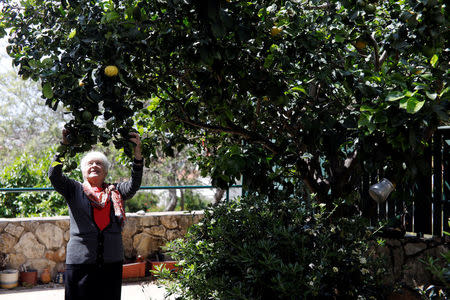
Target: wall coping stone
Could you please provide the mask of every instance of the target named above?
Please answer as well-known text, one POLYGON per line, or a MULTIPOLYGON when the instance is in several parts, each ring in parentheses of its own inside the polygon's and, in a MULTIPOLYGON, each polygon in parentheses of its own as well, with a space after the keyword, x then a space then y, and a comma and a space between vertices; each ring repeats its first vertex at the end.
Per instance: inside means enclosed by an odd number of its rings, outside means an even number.
MULTIPOLYGON (((153 216, 157 217, 162 216, 176 216, 197 215, 201 215, 204 213, 203 210, 196 210, 194 211, 165 211, 161 212, 137 213, 126 213, 126 217, 136 217, 153 216)), ((11 218, 0 218, 0 223, 12 223, 28 221, 52 221, 65 220, 69 220, 69 216, 53 216, 51 217, 33 217, 11 218)))

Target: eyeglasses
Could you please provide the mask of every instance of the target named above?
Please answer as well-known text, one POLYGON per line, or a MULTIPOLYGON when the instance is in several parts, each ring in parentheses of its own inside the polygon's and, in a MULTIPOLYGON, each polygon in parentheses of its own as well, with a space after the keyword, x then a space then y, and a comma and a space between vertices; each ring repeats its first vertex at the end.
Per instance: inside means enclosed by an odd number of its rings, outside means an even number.
POLYGON ((102 161, 98 160, 91 160, 89 161, 88 161, 86 165, 88 166, 86 167, 90 167, 95 165, 94 164, 98 166, 104 167, 104 165, 102 161))

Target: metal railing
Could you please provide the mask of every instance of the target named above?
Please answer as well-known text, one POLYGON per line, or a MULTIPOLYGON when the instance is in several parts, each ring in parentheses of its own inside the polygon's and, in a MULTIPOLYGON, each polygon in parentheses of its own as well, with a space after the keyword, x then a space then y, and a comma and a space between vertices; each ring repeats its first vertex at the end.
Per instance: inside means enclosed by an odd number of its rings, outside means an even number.
MULTIPOLYGON (((160 190, 181 189, 215 189, 217 188, 210 185, 187 185, 183 186, 141 186, 139 190, 160 190)), ((17 193, 28 192, 49 192, 54 191, 54 187, 24 187, 22 188, 0 188, 0 192, 13 192, 17 193)), ((226 199, 229 200, 229 188, 242 188, 242 185, 233 185, 226 189, 226 199)))

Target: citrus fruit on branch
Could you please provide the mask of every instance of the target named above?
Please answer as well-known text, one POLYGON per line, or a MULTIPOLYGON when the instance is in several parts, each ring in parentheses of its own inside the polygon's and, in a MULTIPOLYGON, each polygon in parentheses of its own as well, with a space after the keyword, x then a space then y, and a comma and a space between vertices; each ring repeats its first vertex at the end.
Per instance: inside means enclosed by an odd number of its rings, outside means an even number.
POLYGON ((118 68, 117 67, 113 65, 108 65, 110 66, 105 67, 104 72, 106 76, 111 77, 117 76, 118 72, 118 68))

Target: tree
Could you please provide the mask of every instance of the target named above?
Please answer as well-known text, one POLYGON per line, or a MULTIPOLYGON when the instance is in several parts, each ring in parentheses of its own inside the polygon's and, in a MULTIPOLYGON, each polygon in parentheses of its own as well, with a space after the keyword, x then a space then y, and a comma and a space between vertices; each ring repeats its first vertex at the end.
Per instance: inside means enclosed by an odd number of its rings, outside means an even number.
POLYGON ((422 150, 437 127, 448 120, 449 95, 448 82, 449 51, 445 46, 449 25, 448 7, 443 0, 410 1, 233 1, 218 0, 206 1, 141 1, 135 0, 117 1, 27 0, 21 7, 12 2, 2 7, 2 28, 10 28, 12 33, 7 50, 22 77, 41 82, 43 95, 49 106, 56 108, 61 102, 75 117, 66 126, 73 134, 68 155, 88 149, 99 140, 104 143, 113 138, 118 147, 127 147, 124 136, 133 125, 133 115, 139 123, 170 139, 144 139, 144 152, 147 157, 156 156, 156 147, 170 154, 177 146, 191 143, 202 149, 204 140, 210 154, 196 157, 202 171, 211 175, 215 186, 224 187, 243 175, 248 190, 269 194, 280 188, 295 191, 304 187, 323 203, 353 194, 361 173, 385 168, 397 181, 410 180, 420 170, 422 150), (93 121, 102 118, 107 122, 103 128, 93 121))
MULTIPOLYGON (((21 80, 13 69, 6 67, 0 75, 0 87, 2 91, 2 98, 0 102, 0 164, 2 168, 9 163, 13 163, 15 159, 25 153, 37 153, 48 150, 48 144, 56 144, 60 137, 60 129, 64 123, 68 121, 68 117, 61 108, 53 112, 45 105, 45 101, 40 96, 39 85, 34 82, 21 80)), ((11 60, 3 50, 0 55, 3 61, 11 60)), ((4 47, 6 41, 2 39, 1 43, 4 47)))

